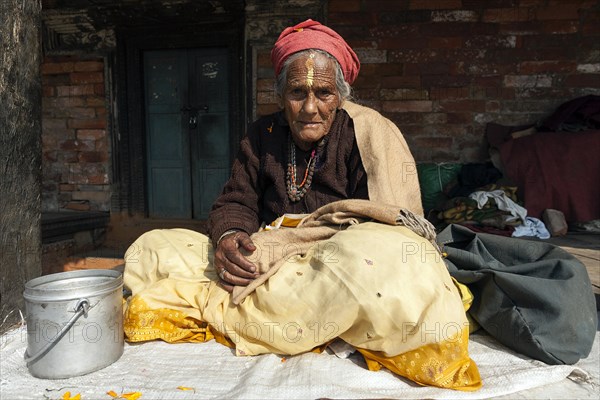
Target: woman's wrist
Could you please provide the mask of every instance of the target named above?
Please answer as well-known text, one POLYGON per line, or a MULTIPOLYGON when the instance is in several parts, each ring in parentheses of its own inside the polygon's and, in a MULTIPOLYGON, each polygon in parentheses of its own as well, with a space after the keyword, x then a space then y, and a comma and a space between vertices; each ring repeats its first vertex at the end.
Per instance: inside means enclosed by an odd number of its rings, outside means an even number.
POLYGON ((225 237, 230 235, 242 231, 239 229, 231 229, 226 231, 219 237, 219 238, 216 243, 217 247, 220 243, 225 237))

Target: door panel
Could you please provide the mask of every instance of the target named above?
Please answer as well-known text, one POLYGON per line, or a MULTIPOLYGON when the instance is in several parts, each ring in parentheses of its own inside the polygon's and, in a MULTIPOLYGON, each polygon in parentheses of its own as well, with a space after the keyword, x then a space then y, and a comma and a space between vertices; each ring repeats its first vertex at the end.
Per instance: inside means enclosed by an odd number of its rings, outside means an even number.
POLYGON ((144 54, 145 87, 147 178, 149 216, 160 218, 191 218, 192 208, 189 157, 189 137, 186 125, 182 118, 181 105, 184 100, 188 78, 187 64, 185 60, 185 51, 153 51, 144 54))
POLYGON ((215 49, 196 51, 191 54, 190 70, 192 74, 192 86, 200 89, 190 93, 190 99, 192 106, 198 109, 198 127, 192 131, 193 152, 191 157, 194 206, 194 218, 207 218, 212 204, 220 192, 229 175, 230 156, 229 151, 229 135, 224 133, 229 132, 229 86, 229 81, 226 49, 215 49))
POLYGON ((147 155, 148 208, 150 217, 171 218, 189 218, 206 219, 213 202, 220 192, 229 175, 230 153, 228 52, 226 48, 207 48, 203 49, 153 51, 144 54, 147 155))

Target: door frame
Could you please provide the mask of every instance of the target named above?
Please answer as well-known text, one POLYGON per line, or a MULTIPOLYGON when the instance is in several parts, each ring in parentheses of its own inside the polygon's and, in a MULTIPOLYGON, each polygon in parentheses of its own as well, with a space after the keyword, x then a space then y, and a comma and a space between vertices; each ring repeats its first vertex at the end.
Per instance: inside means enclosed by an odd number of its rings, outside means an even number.
POLYGON ((229 100, 230 110, 230 166, 244 132, 245 110, 245 78, 242 59, 243 39, 242 31, 244 24, 242 20, 237 24, 210 24, 186 27, 177 27, 170 31, 164 27, 148 27, 133 29, 122 29, 117 31, 116 87, 118 133, 113 141, 113 179, 114 183, 113 196, 113 207, 130 215, 140 215, 148 219, 148 204, 146 172, 145 123, 143 104, 143 93, 142 56, 144 51, 148 50, 198 48, 207 47, 228 47, 229 58, 230 96, 229 100))

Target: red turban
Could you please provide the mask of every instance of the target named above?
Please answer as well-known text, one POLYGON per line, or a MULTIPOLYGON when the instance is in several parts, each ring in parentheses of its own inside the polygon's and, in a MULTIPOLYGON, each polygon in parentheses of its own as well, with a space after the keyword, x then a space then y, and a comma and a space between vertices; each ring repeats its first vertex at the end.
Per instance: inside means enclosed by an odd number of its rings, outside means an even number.
POLYGON ((333 56, 339 63, 343 72, 346 82, 352 84, 357 77, 360 67, 360 63, 356 54, 341 36, 331 29, 315 21, 309 19, 297 25, 284 29, 275 44, 271 52, 271 59, 275 69, 276 75, 279 75, 286 59, 291 55, 302 50, 313 49, 319 49, 325 51, 333 56))

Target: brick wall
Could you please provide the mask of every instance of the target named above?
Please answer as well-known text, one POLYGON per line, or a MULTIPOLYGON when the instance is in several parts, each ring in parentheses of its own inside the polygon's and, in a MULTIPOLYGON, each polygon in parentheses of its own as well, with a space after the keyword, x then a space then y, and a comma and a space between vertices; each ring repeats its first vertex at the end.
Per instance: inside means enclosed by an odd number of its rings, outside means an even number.
POLYGON ((41 66, 43 95, 42 102, 42 135, 43 157, 42 163, 43 179, 42 188, 43 192, 42 211, 78 210, 83 211, 91 210, 108 211, 110 207, 109 166, 110 158, 107 126, 104 75, 104 63, 102 58, 87 59, 74 56, 45 57, 41 66))
MULTIPOLYGON (((391 119, 401 128, 417 160, 421 162, 472 162, 486 160, 488 156, 484 133, 486 122, 496 122, 509 125, 532 124, 548 115, 564 101, 586 94, 600 94, 600 4, 596 1, 552 0, 329 0, 327 24, 340 33, 356 51, 362 63, 361 71, 354 85, 354 95, 357 101, 375 108, 391 119)), ((257 80, 257 115, 274 110, 272 91, 273 80, 265 70, 270 64, 266 49, 258 58, 259 76, 257 80)))
POLYGON ((485 124, 492 121, 512 125, 534 123, 548 115, 561 103, 572 98, 591 93, 600 94, 600 4, 596 1, 558 0, 406 0, 402 1, 368 0, 329 0, 328 24, 344 37, 356 51, 362 62, 362 70, 355 85, 355 98, 374 107, 396 122, 405 135, 418 161, 481 161, 488 157, 484 134, 485 124))

